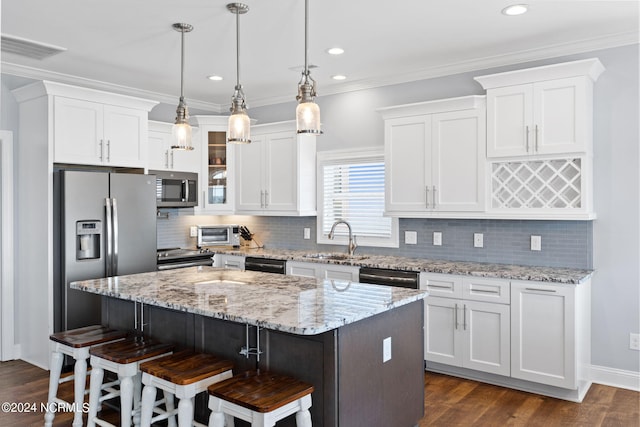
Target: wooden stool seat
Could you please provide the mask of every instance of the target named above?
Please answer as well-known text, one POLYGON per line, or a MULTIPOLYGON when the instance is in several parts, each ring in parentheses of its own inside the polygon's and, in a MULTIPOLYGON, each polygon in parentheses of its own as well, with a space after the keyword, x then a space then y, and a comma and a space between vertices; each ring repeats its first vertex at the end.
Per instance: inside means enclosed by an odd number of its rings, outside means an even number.
POLYGON ((94 427, 97 423, 103 426, 110 424, 98 418, 97 413, 102 401, 118 397, 120 398, 121 427, 131 427, 133 415, 133 424, 139 425, 141 394, 142 389, 140 365, 144 362, 169 354, 173 351, 174 346, 143 336, 133 336, 126 339, 90 348, 92 371, 90 383, 89 410, 87 421, 87 427, 94 427), (101 395, 101 389, 105 370, 117 374, 120 386, 118 390, 112 388, 107 390, 109 394, 101 395))
POLYGON ((197 382, 226 371, 231 371, 233 367, 233 362, 223 359, 211 354, 203 353, 198 353, 188 350, 176 353, 150 361, 140 365, 140 370, 145 373, 177 385, 187 385, 197 382))
POLYGON ((222 359, 214 355, 185 350, 141 364, 142 380, 144 387, 142 394, 141 427, 148 427, 152 424, 165 419, 171 420, 177 414, 179 427, 192 427, 194 414, 193 400, 196 395, 207 390, 210 385, 232 377, 233 362, 222 359), (157 389, 161 389, 165 394, 165 401, 171 400, 173 395, 179 399, 178 408, 174 409, 173 402, 168 406, 166 412, 152 418, 152 411, 157 389))
POLYGON ((54 403, 66 403, 57 397, 58 388, 59 384, 68 381, 74 381, 74 414, 73 427, 82 427, 82 409, 86 390, 87 360, 90 356, 89 351, 94 346, 124 339, 129 335, 126 331, 116 330, 99 325, 93 325, 85 327, 55 333, 49 336, 50 356, 50 374, 48 398, 44 426, 51 427, 55 416, 53 411, 54 403), (74 374, 61 379, 62 366, 66 355, 74 359, 74 374))
POLYGON ((128 339, 107 344, 92 348, 89 352, 91 356, 95 356, 118 364, 127 364, 140 361, 165 354, 171 352, 174 346, 145 337, 132 337, 128 339))
POLYGON ((78 348, 96 345, 126 338, 128 334, 128 332, 120 330, 116 330, 99 325, 94 325, 72 330, 55 333, 50 336, 50 340, 74 348, 78 348))
POLYGON ((273 426, 278 421, 296 412, 296 420, 299 427, 311 427, 311 421, 308 409, 311 405, 311 393, 315 390, 312 385, 291 377, 270 372, 258 371, 250 371, 235 376, 232 378, 213 385, 208 388, 210 396, 209 407, 212 411, 210 425, 215 427, 224 425, 222 414, 231 415, 260 426, 273 426))

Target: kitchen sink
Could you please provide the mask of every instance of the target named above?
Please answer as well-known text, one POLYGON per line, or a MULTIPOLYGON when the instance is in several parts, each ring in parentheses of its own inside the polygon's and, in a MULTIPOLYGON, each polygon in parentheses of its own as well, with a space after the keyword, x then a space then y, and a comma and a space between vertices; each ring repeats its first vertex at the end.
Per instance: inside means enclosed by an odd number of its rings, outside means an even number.
POLYGON ((360 260, 368 258, 368 256, 355 255, 351 255, 342 253, 311 253, 309 254, 302 255, 303 258, 317 259, 322 260, 360 260))

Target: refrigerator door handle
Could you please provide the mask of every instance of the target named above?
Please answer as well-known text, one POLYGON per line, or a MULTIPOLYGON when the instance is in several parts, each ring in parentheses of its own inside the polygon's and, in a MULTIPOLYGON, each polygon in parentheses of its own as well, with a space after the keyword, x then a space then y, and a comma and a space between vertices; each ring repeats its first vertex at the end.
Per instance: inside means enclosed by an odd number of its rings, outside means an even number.
POLYGON ((112 272, 115 277, 118 273, 118 251, 119 229, 119 225, 117 204, 117 200, 114 198, 112 199, 113 223, 113 242, 112 265, 112 272))
POLYGON ((106 273, 106 277, 112 276, 112 257, 113 251, 112 242, 113 244, 112 236, 113 232, 112 227, 112 219, 111 198, 105 198, 106 221, 106 252, 105 261, 106 273))

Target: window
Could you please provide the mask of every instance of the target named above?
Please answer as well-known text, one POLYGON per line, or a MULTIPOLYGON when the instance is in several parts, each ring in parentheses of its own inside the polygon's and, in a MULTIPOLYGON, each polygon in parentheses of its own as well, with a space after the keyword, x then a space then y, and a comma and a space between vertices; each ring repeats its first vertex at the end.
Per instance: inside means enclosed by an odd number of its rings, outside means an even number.
POLYGON ((327 244, 348 244, 348 228, 342 224, 336 227, 334 240, 327 239, 333 223, 338 220, 345 220, 351 225, 353 234, 357 236, 358 246, 371 246, 398 247, 398 219, 383 216, 385 205, 385 170, 383 152, 379 149, 358 150, 318 152, 318 209, 317 242, 327 244))

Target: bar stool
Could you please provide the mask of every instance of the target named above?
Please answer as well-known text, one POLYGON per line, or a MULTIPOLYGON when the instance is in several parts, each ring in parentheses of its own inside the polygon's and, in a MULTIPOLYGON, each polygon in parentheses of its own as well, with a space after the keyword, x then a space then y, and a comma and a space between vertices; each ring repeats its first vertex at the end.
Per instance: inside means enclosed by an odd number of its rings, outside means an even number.
POLYGON ((173 417, 178 413, 178 427, 192 427, 194 423, 194 413, 193 400, 198 393, 206 391, 208 386, 232 377, 233 362, 219 358, 211 354, 201 353, 186 350, 150 361, 140 365, 144 387, 142 394, 141 421, 141 427, 149 427, 152 423, 173 417), (157 388, 164 390, 166 400, 171 398, 168 393, 176 396, 179 400, 178 408, 159 415, 152 418, 153 407, 156 395, 157 388))
POLYGON ((224 427, 225 415, 230 415, 251 423, 255 427, 272 427, 277 422, 296 412, 296 422, 298 427, 312 427, 311 418, 309 410, 311 406, 311 394, 315 387, 294 378, 269 372, 263 372, 258 370, 243 373, 209 387, 208 391, 210 396, 208 406, 212 411, 209 422, 209 427, 224 427))
POLYGON ((120 396, 120 409, 121 427, 131 427, 132 416, 136 417, 135 424, 139 424, 139 410, 141 394, 141 374, 138 366, 143 362, 172 353, 174 346, 167 344, 142 336, 135 336, 125 340, 103 345, 90 349, 92 370, 90 380, 89 411, 87 423, 87 427, 94 427, 96 423, 102 426, 111 424, 96 417, 101 402, 120 396), (120 384, 120 390, 109 389, 107 395, 101 396, 101 388, 105 370, 117 374, 120 384))
POLYGON ((91 347, 97 345, 124 339, 127 335, 126 331, 115 330, 99 325, 90 326, 56 333, 50 335, 50 374, 48 398, 44 427, 51 427, 55 416, 54 408, 56 404, 68 404, 64 400, 57 398, 58 385, 68 381, 74 380, 74 399, 73 408, 74 412, 73 427, 82 427, 82 414, 86 384, 87 368, 87 361, 91 347), (74 374, 60 380, 64 355, 68 355, 74 359, 74 374))

